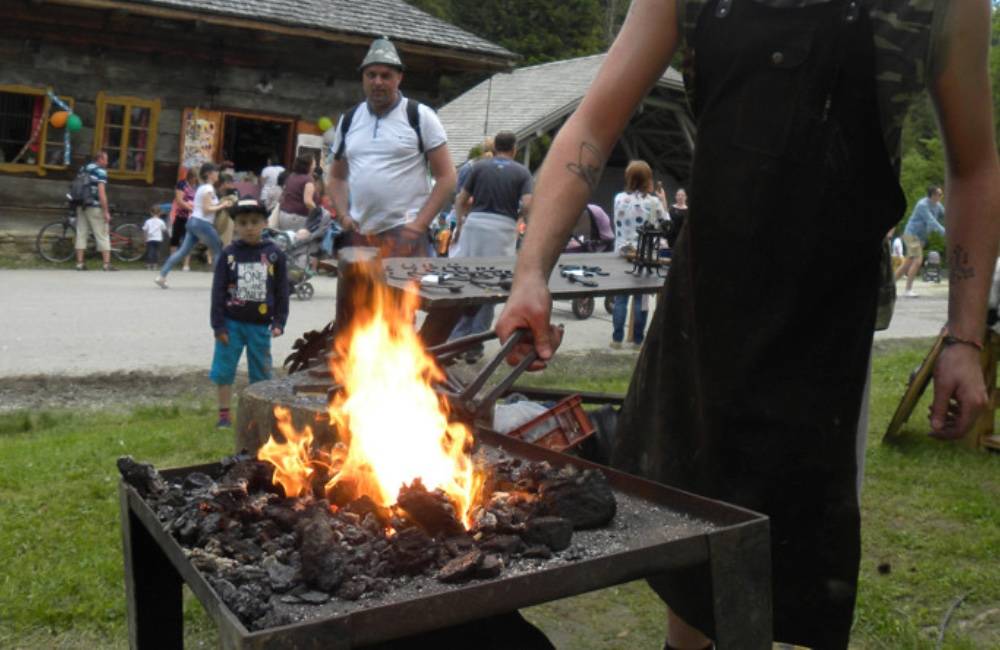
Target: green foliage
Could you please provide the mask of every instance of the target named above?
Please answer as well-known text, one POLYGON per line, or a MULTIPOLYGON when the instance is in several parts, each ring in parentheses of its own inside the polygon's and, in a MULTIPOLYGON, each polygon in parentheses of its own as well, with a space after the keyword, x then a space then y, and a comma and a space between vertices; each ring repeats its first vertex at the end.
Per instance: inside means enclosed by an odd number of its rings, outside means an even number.
POLYGON ((609 29, 606 3, 599 0, 497 0, 490 2, 466 2, 458 0, 414 0, 411 4, 480 36, 499 44, 524 57, 522 64, 529 65, 596 53, 607 47, 606 36, 609 29))

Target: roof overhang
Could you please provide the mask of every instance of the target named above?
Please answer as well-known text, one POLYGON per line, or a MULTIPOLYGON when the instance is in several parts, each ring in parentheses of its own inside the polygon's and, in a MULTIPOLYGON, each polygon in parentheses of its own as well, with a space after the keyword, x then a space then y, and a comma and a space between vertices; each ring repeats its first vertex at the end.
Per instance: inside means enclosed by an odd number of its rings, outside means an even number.
MULTIPOLYGON (((271 21, 255 20, 209 12, 200 12, 176 8, 132 2, 127 0, 45 0, 46 4, 61 5, 120 12, 154 18, 183 21, 192 21, 232 28, 239 28, 301 38, 308 38, 367 48, 374 36, 354 32, 289 25, 271 21)), ((516 58, 471 51, 394 39, 394 43, 401 52, 445 61, 450 69, 473 71, 508 71, 515 65, 516 58)))

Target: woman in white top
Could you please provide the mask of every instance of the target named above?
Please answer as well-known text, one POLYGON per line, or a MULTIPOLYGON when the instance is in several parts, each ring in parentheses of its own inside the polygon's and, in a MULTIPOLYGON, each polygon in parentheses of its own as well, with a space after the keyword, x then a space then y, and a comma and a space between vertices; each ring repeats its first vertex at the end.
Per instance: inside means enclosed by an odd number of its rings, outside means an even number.
POLYGON ((221 241, 214 227, 214 214, 220 210, 230 207, 236 201, 230 196, 220 202, 216 194, 215 185, 219 176, 219 169, 214 163, 206 163, 200 168, 199 177, 201 183, 195 194, 192 213, 188 220, 186 234, 181 247, 167 259, 154 282, 162 288, 167 289, 166 277, 174 265, 186 256, 199 240, 211 250, 213 260, 220 260, 222 247, 221 241))
MULTIPOLYGON (((614 203, 615 238, 615 251, 622 255, 626 255, 638 249, 638 227, 648 224, 658 226, 671 220, 662 199, 654 194, 653 175, 650 167, 645 161, 637 160, 630 162, 625 171, 625 191, 616 195, 614 203)), ((628 296, 618 296, 614 298, 612 348, 620 348, 624 339, 624 330, 628 307, 628 296)), ((641 345, 644 335, 648 311, 641 296, 634 296, 633 301, 634 318, 633 327, 633 343, 637 346, 641 345)))

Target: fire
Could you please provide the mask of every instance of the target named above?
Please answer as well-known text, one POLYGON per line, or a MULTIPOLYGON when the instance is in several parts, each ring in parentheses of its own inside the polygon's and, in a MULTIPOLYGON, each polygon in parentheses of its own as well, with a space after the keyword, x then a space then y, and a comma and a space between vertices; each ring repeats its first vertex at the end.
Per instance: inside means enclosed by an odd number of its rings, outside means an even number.
MULTIPOLYGON (((394 506, 400 488, 419 478, 428 490, 440 489, 451 498, 459 520, 468 528, 482 480, 471 455, 473 435, 466 425, 448 420, 447 403, 433 390, 433 383, 443 379, 439 368, 424 349, 413 327, 417 297, 408 292, 401 298, 383 285, 377 285, 356 302, 366 306, 362 313, 356 312, 351 330, 339 335, 331 368, 334 379, 342 388, 329 406, 330 423, 335 424, 342 444, 320 453, 331 477, 326 484, 326 493, 354 498, 366 495, 381 506, 394 506)), ((287 495, 302 495, 309 491, 311 471, 317 464, 315 449, 311 456, 312 431, 292 432, 289 418, 281 419, 278 427, 287 442, 280 444, 271 439, 258 456, 276 465, 274 483, 281 483, 287 495)))
POLYGON ((297 431, 292 422, 290 410, 276 406, 274 411, 278 429, 286 441, 285 443, 278 443, 273 436, 259 449, 258 458, 272 463, 275 467, 273 482, 282 486, 287 496, 304 496, 310 489, 310 479, 314 471, 309 460, 313 437, 311 428, 306 426, 302 432, 297 431))

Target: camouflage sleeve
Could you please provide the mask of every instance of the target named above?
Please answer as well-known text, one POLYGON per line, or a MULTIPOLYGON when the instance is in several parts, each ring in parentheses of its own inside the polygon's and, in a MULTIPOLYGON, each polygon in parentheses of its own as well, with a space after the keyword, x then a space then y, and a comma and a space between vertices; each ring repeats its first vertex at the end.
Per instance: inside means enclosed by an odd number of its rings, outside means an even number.
POLYGON ((946 56, 950 19, 949 21, 950 8, 952 3, 948 0, 933 0, 934 8, 934 13, 931 26, 929 44, 927 51, 926 68, 928 72, 927 77, 927 84, 930 85, 938 76, 943 69, 946 56))

